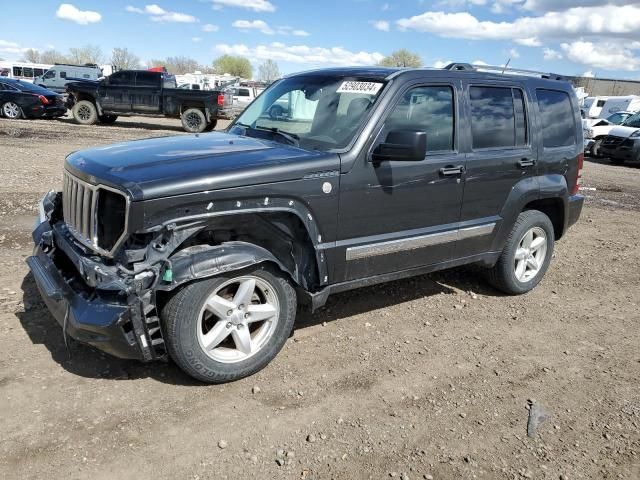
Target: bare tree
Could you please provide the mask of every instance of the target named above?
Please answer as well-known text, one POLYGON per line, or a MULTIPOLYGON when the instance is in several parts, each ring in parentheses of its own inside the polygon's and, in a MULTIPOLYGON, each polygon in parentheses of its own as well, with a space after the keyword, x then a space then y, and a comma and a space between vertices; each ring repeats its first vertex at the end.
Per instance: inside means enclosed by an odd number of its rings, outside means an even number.
POLYGON ((401 49, 391 53, 390 55, 382 59, 379 63, 380 66, 393 67, 401 67, 405 68, 407 67, 416 68, 421 67, 423 62, 419 55, 405 49, 401 49))
POLYGON ((30 63, 41 63, 41 56, 39 51, 35 49, 30 48, 24 52, 22 59, 22 61, 30 63))
POLYGON ((258 69, 258 78, 259 80, 267 83, 271 83, 280 78, 281 76, 277 63, 270 59, 268 59, 260 65, 258 69))
POLYGON ((111 57, 111 64, 120 69, 135 69, 140 68, 140 60, 138 56, 131 52, 126 48, 121 48, 117 47, 113 49, 111 57))
POLYGON ((197 70, 199 70, 198 62, 194 59, 183 56, 177 56, 175 57, 168 57, 164 60, 158 59, 153 59, 149 61, 149 67, 155 67, 164 66, 167 70, 170 73, 179 75, 188 73, 192 73, 197 70))
POLYGON ((69 59, 72 63, 79 64, 83 64, 87 63, 98 64, 103 63, 104 59, 104 56, 100 47, 93 45, 87 45, 83 47, 71 48, 69 50, 69 59))
POLYGON ((40 54, 40 62, 44 64, 69 63, 69 59, 63 54, 54 49, 50 49, 45 51, 40 54))

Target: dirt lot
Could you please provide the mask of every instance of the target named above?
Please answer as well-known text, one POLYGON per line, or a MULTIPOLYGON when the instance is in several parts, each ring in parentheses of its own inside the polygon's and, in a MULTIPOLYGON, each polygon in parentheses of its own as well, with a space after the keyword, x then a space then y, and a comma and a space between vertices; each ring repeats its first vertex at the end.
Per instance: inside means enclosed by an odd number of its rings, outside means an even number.
POLYGON ((468 270, 451 271, 337 295, 315 316, 301 311, 295 333, 275 361, 256 376, 225 386, 203 386, 192 381, 170 363, 146 365, 113 359, 84 346, 74 345, 69 360, 60 329, 39 299, 24 261, 31 251, 30 231, 38 198, 49 189, 60 187, 64 155, 74 150, 105 143, 181 133, 177 120, 121 120, 113 126, 80 127, 65 121, 0 121, 0 400, 0 477, 9 479, 78 478, 109 479, 169 478, 189 479, 290 478, 294 479, 419 478, 450 479, 567 479, 640 478, 640 341, 638 336, 640 292, 640 167, 615 167, 605 162, 586 162, 584 175, 588 200, 580 222, 557 247, 554 262, 543 283, 531 294, 515 298, 503 296, 486 286, 478 274, 468 270), (526 437, 529 401, 547 412, 536 438, 526 437))

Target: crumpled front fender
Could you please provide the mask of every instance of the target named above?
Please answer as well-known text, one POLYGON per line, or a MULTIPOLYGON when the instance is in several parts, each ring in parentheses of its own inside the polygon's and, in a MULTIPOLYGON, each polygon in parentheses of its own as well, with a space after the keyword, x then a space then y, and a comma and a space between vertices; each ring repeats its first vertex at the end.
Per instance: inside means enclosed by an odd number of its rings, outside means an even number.
POLYGON ((159 283, 158 290, 172 290, 184 283, 194 280, 202 279, 232 271, 236 271, 265 262, 273 262, 283 271, 288 273, 295 279, 294 274, 287 269, 274 255, 260 246, 245 242, 234 241, 215 246, 202 245, 185 248, 169 258, 172 272, 172 280, 168 282, 163 281, 159 283))

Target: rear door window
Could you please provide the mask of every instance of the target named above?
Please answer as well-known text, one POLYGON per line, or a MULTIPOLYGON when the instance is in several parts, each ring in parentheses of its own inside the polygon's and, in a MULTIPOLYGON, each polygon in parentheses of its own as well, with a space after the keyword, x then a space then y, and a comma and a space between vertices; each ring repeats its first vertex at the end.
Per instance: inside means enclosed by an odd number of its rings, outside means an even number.
POLYGON ((134 83, 134 72, 124 71, 120 71, 122 72, 117 72, 113 74, 109 77, 109 85, 116 86, 132 86, 134 83))
POLYGON ((536 93, 541 117, 543 133, 543 145, 547 148, 562 147, 575 145, 576 139, 574 113, 570 98, 568 92, 544 89, 537 89, 536 93))
POLYGON ((160 81, 160 76, 153 72, 138 72, 136 75, 136 86, 145 87, 159 87, 160 81))
POLYGON ((528 145, 528 125, 525 100, 522 90, 510 87, 470 86, 472 141, 473 149, 490 149, 513 148, 528 145))

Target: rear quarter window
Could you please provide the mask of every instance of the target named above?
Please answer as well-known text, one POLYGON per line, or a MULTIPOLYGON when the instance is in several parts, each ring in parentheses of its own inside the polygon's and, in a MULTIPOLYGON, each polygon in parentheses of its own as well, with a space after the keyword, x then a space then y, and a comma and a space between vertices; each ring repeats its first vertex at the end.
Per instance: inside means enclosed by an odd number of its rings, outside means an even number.
POLYGON ((543 146, 549 148, 571 146, 576 144, 576 132, 574 112, 568 92, 543 89, 537 89, 536 94, 541 117, 543 134, 543 146))

